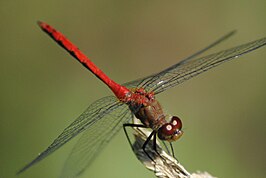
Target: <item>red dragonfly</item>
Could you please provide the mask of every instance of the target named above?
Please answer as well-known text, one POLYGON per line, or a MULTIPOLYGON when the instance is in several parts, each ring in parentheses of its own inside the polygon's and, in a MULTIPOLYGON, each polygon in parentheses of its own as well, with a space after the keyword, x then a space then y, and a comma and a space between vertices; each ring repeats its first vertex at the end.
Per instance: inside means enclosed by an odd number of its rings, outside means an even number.
POLYGON ((156 95, 189 79, 216 66, 266 45, 266 38, 264 38, 202 57, 196 57, 236 33, 234 31, 229 33, 203 49, 172 66, 158 73, 120 85, 112 80, 106 75, 88 58, 73 44, 62 34, 51 26, 43 22, 38 22, 39 27, 71 54, 75 58, 109 87, 113 92, 115 96, 108 96, 100 99, 91 104, 86 110, 57 137, 47 149, 40 153, 37 157, 18 172, 20 173, 26 170, 52 153, 73 138, 82 132, 84 132, 82 136, 74 147, 65 164, 61 177, 76 177, 83 172, 102 149, 124 125, 124 131, 126 126, 151 128, 152 132, 143 146, 144 153, 146 144, 153 138, 155 143, 157 135, 160 140, 172 142, 178 139, 182 136, 182 121, 176 116, 170 117, 164 113, 159 103, 155 98, 156 95), (140 120, 142 124, 140 125, 128 123, 134 116, 140 120))

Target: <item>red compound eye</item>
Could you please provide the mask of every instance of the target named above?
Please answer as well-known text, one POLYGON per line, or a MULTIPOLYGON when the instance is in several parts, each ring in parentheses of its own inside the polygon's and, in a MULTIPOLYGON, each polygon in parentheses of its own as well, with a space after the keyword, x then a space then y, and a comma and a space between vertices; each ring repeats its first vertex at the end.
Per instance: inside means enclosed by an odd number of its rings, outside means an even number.
POLYGON ((168 123, 164 125, 159 128, 158 133, 158 137, 162 140, 167 140, 174 134, 175 130, 173 128, 172 124, 168 123))
POLYGON ((176 129, 180 129, 178 130, 182 129, 182 123, 181 119, 176 116, 173 116, 170 123, 171 123, 175 130, 176 129))
POLYGON ((174 132, 173 126, 170 124, 166 124, 161 127, 162 131, 165 135, 172 135, 174 132))
POLYGON ((167 123, 162 126, 158 129, 158 136, 161 140, 165 140, 170 142, 178 139, 182 136, 183 132, 181 129, 182 127, 182 123, 180 119, 178 117, 174 116, 173 116, 170 123, 167 123))

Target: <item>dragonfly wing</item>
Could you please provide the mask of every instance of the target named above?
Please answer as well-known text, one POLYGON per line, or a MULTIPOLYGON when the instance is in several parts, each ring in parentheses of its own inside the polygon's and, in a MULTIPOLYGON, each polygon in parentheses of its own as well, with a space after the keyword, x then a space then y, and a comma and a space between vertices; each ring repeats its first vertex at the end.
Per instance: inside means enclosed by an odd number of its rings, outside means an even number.
POLYGON ((26 170, 30 167, 43 159, 49 155, 62 146, 74 137, 83 131, 100 121, 101 123, 101 119, 106 115, 112 112, 116 109, 120 107, 122 107, 123 103, 120 103, 116 97, 112 96, 108 96, 98 100, 89 106, 77 119, 66 128, 64 130, 53 142, 46 150, 39 154, 36 158, 21 169, 18 173, 18 174, 26 170))
POLYGON ((262 38, 262 39, 257 40, 225 50, 203 57, 198 58, 193 60, 191 60, 176 67, 170 67, 169 69, 165 70, 158 75, 153 77, 153 80, 150 81, 145 85, 152 90, 157 94, 165 90, 181 83, 199 74, 219 65, 223 63, 232 59, 235 59, 242 55, 257 49, 265 45, 266 45, 266 38, 262 38))
POLYGON ((121 121, 123 124, 133 117, 132 113, 129 110, 127 105, 124 105, 115 110, 115 111, 104 116, 104 118, 99 121, 86 130, 78 141, 75 145, 65 164, 60 177, 63 178, 74 178, 80 175, 89 165, 102 149, 111 139, 122 127, 121 121))
POLYGON ((240 56, 247 53, 257 49, 265 45, 266 45, 266 37, 258 40, 251 42, 238 46, 225 50, 203 57, 182 61, 158 73, 142 79, 129 83, 128 85, 136 84, 140 87, 142 87, 149 91, 154 91, 155 95, 156 94, 160 93, 165 90, 181 83, 195 76, 212 68, 232 59, 238 58, 240 56))
MULTIPOLYGON (((194 59, 198 56, 210 49, 216 46, 220 43, 224 41, 235 34, 237 32, 234 30, 221 37, 215 41, 204 48, 189 56, 184 59, 178 63, 170 67, 172 68, 176 68, 177 66, 187 62, 194 59)), ((134 88, 139 86, 143 83, 149 79, 150 79, 155 75, 151 75, 143 78, 128 82, 123 85, 129 88, 134 88)), ((169 66, 168 70, 170 68, 169 66)))

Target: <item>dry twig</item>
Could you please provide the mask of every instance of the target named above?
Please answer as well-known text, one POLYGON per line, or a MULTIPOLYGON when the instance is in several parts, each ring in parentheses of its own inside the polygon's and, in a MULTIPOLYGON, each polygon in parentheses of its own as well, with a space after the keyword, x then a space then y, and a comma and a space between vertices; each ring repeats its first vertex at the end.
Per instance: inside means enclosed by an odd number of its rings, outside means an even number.
MULTIPOLYGON (((206 172, 202 172, 190 173, 183 167, 179 161, 164 151, 158 142, 157 143, 157 151, 160 155, 157 154, 154 149, 152 140, 148 143, 145 150, 154 161, 151 160, 144 152, 142 148, 143 145, 147 138, 151 132, 150 130, 143 128, 133 128, 134 132, 133 133, 135 140, 132 146, 132 148, 136 156, 139 160, 139 161, 143 163, 146 168, 154 172, 157 177, 162 178, 215 178, 206 172)), ((134 123, 139 122, 136 120, 134 120, 134 123)))

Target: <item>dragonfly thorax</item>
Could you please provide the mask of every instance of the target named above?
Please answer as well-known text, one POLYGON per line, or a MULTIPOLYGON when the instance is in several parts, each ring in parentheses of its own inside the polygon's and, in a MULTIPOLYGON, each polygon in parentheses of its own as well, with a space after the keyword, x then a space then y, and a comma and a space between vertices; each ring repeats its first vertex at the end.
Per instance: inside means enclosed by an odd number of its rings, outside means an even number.
POLYGON ((155 99, 153 92, 147 92, 143 89, 141 88, 133 91, 132 92, 129 98, 127 103, 129 106, 130 110, 134 113, 135 117, 139 119, 144 125, 145 126, 154 130, 158 130, 161 126, 167 122, 161 106, 159 102, 155 99))
POLYGON ((158 130, 161 126, 165 124, 166 122, 165 116, 161 107, 161 106, 157 100, 153 100, 151 101, 138 106, 136 104, 135 106, 134 113, 136 117, 137 118, 147 127, 151 128, 153 130, 158 130), (135 107, 137 106, 138 108, 135 107), (136 109, 138 110, 135 110, 136 109))
POLYGON ((152 130, 157 131, 158 135, 158 137, 162 140, 170 141, 174 141, 178 139, 182 136, 183 132, 181 129, 182 127, 182 123, 181 121, 178 117, 174 116, 170 118, 172 119, 168 122, 161 106, 159 102, 155 99, 154 94, 153 92, 147 92, 146 93, 144 89, 137 89, 131 93, 127 103, 129 106, 130 110, 134 113, 135 117, 139 119, 143 124, 145 126, 152 129, 152 130))

